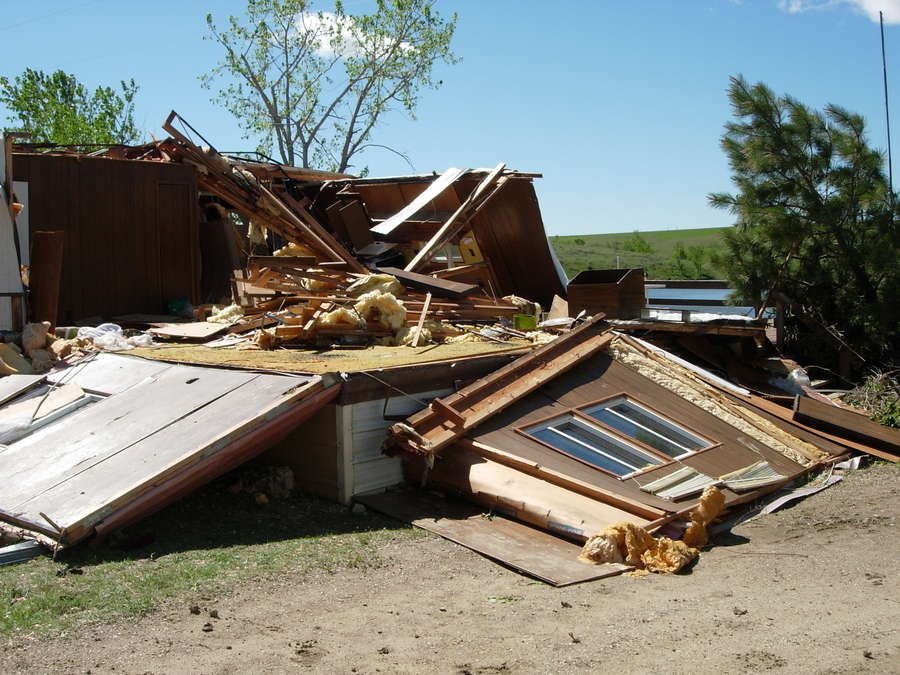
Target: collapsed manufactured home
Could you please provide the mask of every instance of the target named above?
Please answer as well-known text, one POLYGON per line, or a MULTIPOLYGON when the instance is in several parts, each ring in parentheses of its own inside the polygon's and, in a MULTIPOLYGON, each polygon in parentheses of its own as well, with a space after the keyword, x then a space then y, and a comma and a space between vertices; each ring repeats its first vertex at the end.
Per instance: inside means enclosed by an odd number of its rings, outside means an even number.
MULTIPOLYGON (((624 521, 653 534, 692 516, 708 488, 721 493, 724 509, 751 501, 853 451, 896 459, 900 443, 869 429, 848 435, 859 419, 829 429, 798 403, 796 413, 628 334, 655 336, 715 363, 766 348, 765 325, 754 321, 660 321, 646 313, 641 269, 582 275, 570 289, 547 241, 530 174, 515 171, 450 169, 439 175, 361 179, 222 156, 173 113, 165 125, 172 138, 138 148, 114 148, 91 157, 55 152, 14 154, 12 172, 29 221, 13 216, 20 241, 50 241, 42 250, 32 245, 29 317, 50 327, 110 320, 153 337, 154 344, 124 354, 98 353, 100 344, 121 346, 125 333, 53 339, 6 356, 13 374, 0 378, 0 472, 10 480, 0 497, 0 526, 64 546, 128 525, 250 459, 290 466, 301 489, 345 503, 357 501, 417 523, 552 583, 569 583, 620 572, 629 565, 586 566, 576 561, 582 544, 602 529, 624 521), (52 352, 50 373, 27 373, 41 352, 52 352), (403 484, 427 488, 432 492, 392 490, 403 484), (233 305, 218 314, 208 301, 233 305), (725 339, 734 350, 707 341, 725 339), (188 307, 190 318, 171 316, 188 307)), ((24 288, 11 277, 6 322, 21 318, 24 288)))

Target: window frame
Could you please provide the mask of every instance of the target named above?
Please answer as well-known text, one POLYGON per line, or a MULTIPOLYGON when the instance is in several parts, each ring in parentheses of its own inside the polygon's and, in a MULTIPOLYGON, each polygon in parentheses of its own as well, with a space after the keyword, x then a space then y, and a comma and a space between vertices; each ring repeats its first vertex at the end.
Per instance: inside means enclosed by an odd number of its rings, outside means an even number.
MULTIPOLYGON (((657 470, 672 463, 677 463, 721 446, 721 442, 717 442, 703 434, 679 424, 657 409, 638 398, 625 392, 619 392, 614 394, 573 407, 569 407, 525 424, 514 427, 513 430, 531 441, 536 443, 609 475, 619 480, 625 480, 644 473, 657 470), (542 440, 533 435, 528 430, 545 424, 556 419, 564 420, 565 417, 573 418, 610 436, 616 441, 632 447, 640 453, 647 454, 659 460, 659 463, 637 469, 629 473, 620 475, 569 453, 542 440), (584 412, 587 408, 592 408, 618 398, 632 402, 641 408, 662 420, 665 424, 699 439, 705 443, 704 447, 689 451, 674 457, 668 455, 637 439, 631 437, 584 412)), ((621 459, 612 458, 619 463, 626 464, 621 459)))

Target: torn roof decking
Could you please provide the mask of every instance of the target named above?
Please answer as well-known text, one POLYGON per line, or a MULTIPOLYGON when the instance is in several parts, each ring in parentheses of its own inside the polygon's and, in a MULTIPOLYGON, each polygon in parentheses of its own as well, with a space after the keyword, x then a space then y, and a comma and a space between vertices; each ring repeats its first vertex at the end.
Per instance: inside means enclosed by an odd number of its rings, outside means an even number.
MULTIPOLYGON (((92 361, 72 368, 60 379, 86 390, 109 396, 88 404, 0 450, 0 472, 4 477, 4 488, 0 503, 0 521, 42 534, 64 544, 72 544, 91 534, 95 526, 143 496, 189 477, 192 471, 203 471, 205 477, 216 475, 216 458, 225 457, 245 439, 288 417, 299 425, 305 401, 315 400, 320 408, 325 402, 321 376, 287 376, 166 364, 104 353, 92 361)), ((256 454, 268 446, 240 449, 244 453, 256 454)), ((338 393, 338 387, 330 388, 331 398, 338 393)), ((153 503, 161 505, 167 502, 162 498, 153 503)))

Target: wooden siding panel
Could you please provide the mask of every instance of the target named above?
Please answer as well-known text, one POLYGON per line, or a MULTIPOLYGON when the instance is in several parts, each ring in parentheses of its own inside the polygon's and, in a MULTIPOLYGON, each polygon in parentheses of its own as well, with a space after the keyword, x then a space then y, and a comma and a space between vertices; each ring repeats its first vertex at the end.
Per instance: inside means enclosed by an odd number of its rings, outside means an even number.
POLYGON ((13 163, 15 179, 29 182, 29 218, 32 231, 62 230, 66 233, 58 319, 59 325, 70 325, 77 319, 95 315, 107 317, 130 312, 160 313, 165 310, 165 300, 183 296, 196 303, 199 292, 199 253, 196 179, 192 167, 164 163, 53 155, 15 154, 13 163), (159 201, 165 203, 165 212, 159 216, 159 201))

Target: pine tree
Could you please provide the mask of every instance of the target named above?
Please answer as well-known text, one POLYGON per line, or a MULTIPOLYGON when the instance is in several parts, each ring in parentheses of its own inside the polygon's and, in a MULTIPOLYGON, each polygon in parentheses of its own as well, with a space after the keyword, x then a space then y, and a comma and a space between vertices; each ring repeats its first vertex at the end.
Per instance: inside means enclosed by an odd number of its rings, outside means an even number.
MULTIPOLYGON (((791 298, 808 318, 837 330, 852 347, 871 360, 893 359, 897 356, 900 312, 897 296, 900 289, 900 235, 894 197, 885 178, 883 155, 867 143, 864 118, 836 105, 827 105, 822 112, 813 110, 789 96, 777 96, 761 82, 751 86, 741 77, 734 77, 728 92, 736 120, 727 123, 721 143, 732 168, 736 194, 710 194, 711 205, 730 210, 737 218, 734 228, 725 234, 726 252, 720 262, 742 303, 760 304, 773 289, 791 298)), ((800 322, 791 323, 800 354, 807 338, 800 322)))

